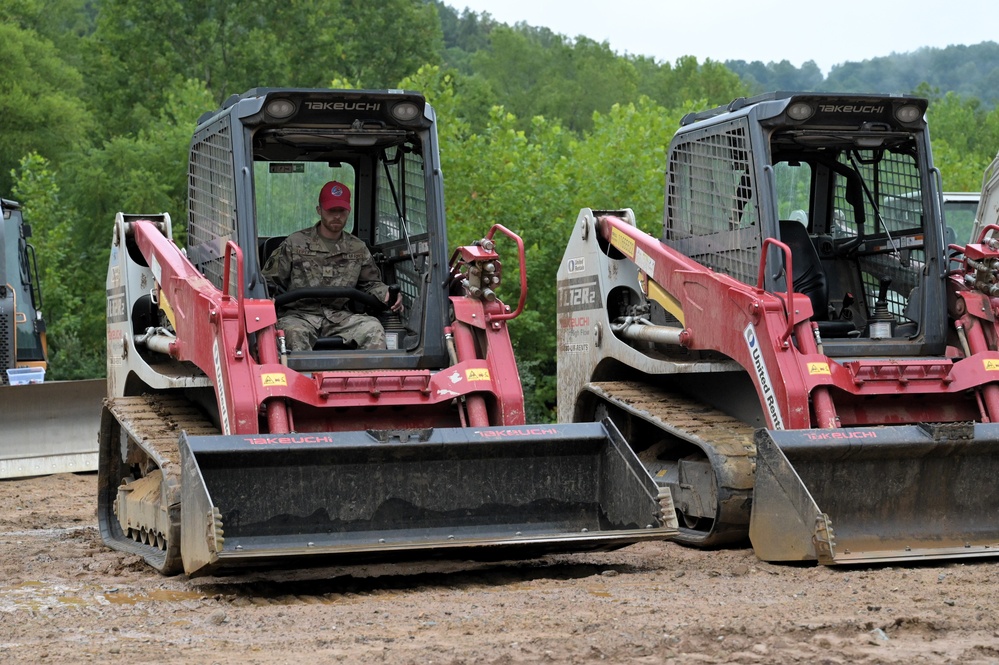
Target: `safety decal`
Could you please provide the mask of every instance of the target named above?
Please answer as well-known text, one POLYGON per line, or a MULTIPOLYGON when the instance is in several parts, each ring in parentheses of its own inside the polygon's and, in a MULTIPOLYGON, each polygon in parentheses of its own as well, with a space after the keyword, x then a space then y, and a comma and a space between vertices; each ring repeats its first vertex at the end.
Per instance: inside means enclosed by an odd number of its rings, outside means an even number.
POLYGON ((491 381, 490 370, 483 368, 477 369, 469 369, 465 370, 465 374, 468 381, 491 381))
POLYGON ((286 373, 263 373, 261 376, 262 385, 265 387, 278 386, 286 386, 288 385, 286 373))
POLYGON ((813 362, 808 364, 808 373, 811 375, 830 375, 831 373, 828 363, 822 362, 813 362))
POLYGON ((991 359, 984 359, 983 362, 985 371, 999 371, 999 360, 991 359))

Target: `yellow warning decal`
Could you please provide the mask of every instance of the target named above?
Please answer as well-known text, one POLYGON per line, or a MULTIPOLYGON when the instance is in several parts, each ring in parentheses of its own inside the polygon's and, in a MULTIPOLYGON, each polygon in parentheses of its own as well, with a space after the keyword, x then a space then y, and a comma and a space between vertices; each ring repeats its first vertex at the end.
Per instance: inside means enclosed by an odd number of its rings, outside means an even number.
POLYGON ((157 297, 160 308, 164 313, 173 328, 176 329, 176 316, 172 308, 163 291, 158 289, 157 297))
POLYGON ((467 381, 490 381, 490 370, 482 368, 484 369, 467 369, 465 372, 467 381))
POLYGON ((680 322, 681 326, 685 326, 685 318, 681 303, 652 279, 648 279, 647 290, 649 299, 657 302, 680 322))
POLYGON ((999 360, 991 359, 984 359, 983 362, 985 371, 999 371, 999 360))
POLYGON ((831 373, 828 363, 822 362, 814 362, 812 363, 808 363, 808 373, 811 375, 830 375, 831 373))
POLYGON ((261 375, 262 384, 264 387, 277 386, 287 386, 287 376, 283 373, 265 373, 261 375))
POLYGON ((616 228, 613 228, 611 236, 611 244, 617 248, 630 258, 634 259, 635 255, 635 242, 632 238, 616 228))

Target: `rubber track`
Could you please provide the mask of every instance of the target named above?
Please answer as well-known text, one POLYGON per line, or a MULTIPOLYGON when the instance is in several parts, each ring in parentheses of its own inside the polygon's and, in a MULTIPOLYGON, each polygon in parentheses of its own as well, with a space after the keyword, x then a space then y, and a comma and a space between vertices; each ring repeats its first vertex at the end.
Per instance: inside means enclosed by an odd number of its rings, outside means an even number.
POLYGON ((162 473, 169 518, 166 556, 157 548, 137 542, 122 534, 115 539, 115 548, 141 555, 152 565, 165 574, 180 570, 180 498, 181 474, 179 440, 182 430, 190 436, 217 435, 219 431, 198 408, 182 397, 174 395, 147 394, 140 396, 109 399, 107 406, 133 445, 142 450, 162 473))
POLYGON ((682 528, 678 540, 687 544, 707 547, 737 542, 748 538, 749 517, 754 480, 756 448, 753 439, 755 428, 710 406, 682 395, 643 383, 622 381, 618 382, 597 382, 589 384, 586 389, 608 402, 678 438, 689 442, 702 450, 710 461, 715 474, 719 508, 713 529, 707 534, 682 528))

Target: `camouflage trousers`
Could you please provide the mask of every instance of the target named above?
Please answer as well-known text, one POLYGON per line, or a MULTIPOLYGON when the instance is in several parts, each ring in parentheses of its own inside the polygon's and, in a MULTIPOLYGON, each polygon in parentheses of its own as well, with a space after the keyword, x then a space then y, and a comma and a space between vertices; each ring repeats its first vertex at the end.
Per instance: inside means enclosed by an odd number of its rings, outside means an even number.
POLYGON ((311 350, 319 337, 342 336, 347 342, 354 341, 359 349, 386 349, 386 339, 384 330, 377 318, 368 315, 337 311, 328 317, 321 314, 311 313, 288 312, 279 318, 277 328, 284 330, 287 350, 292 351, 311 350))

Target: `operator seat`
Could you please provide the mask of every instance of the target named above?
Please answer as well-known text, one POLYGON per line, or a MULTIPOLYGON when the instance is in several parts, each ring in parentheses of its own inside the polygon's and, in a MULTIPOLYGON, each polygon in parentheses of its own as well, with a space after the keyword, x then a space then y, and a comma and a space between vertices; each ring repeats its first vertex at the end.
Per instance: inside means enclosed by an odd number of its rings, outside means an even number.
POLYGON ((780 239, 791 249, 793 272, 792 277, 795 291, 808 296, 812 304, 814 321, 825 321, 829 319, 828 288, 825 275, 817 251, 812 243, 805 226, 800 222, 793 220, 779 220, 780 239))
POLYGON ((812 304, 813 312, 812 319, 818 323, 820 334, 824 337, 848 337, 857 330, 855 324, 849 320, 829 320, 829 300, 826 276, 817 251, 804 224, 795 220, 779 220, 780 239, 791 249, 793 269, 793 284, 795 291, 808 296, 812 304))

